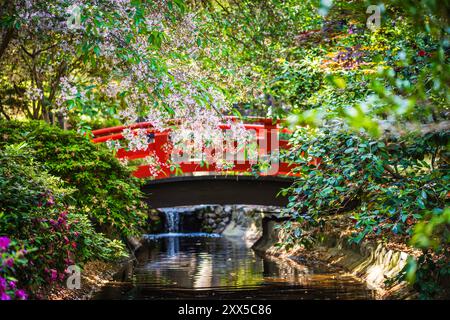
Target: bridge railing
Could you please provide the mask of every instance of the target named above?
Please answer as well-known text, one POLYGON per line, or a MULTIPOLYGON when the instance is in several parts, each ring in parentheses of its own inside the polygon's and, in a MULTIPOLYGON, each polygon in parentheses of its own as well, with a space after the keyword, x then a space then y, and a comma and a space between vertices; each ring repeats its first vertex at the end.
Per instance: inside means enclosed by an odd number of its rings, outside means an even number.
MULTIPOLYGON (((92 141, 96 143, 104 143, 110 141, 124 140, 123 130, 127 129, 144 131, 147 135, 148 139, 148 145, 143 150, 128 150, 124 148, 119 148, 116 153, 117 158, 130 160, 143 159, 152 157, 158 159, 159 167, 156 173, 153 164, 146 164, 140 165, 134 173, 135 176, 140 178, 153 177, 157 179, 167 178, 175 174, 174 168, 184 173, 212 172, 219 173, 251 173, 255 168, 255 162, 251 159, 237 159, 233 160, 233 167, 227 170, 220 167, 215 163, 206 163, 200 159, 189 159, 184 161, 174 162, 172 158, 174 153, 178 152, 171 143, 170 134, 171 130, 158 131, 148 122, 143 122, 125 126, 119 126, 95 130, 92 132, 94 136, 92 141)), ((253 131, 256 135, 257 147, 257 153, 259 157, 269 158, 274 154, 279 155, 281 150, 289 149, 289 140, 279 139, 280 133, 285 134, 291 134, 289 130, 281 126, 282 121, 273 121, 272 119, 256 118, 251 118, 244 125, 245 129, 253 131)), ((258 173, 261 175, 293 175, 291 171, 295 166, 286 162, 277 162, 272 163, 273 160, 269 160, 271 167, 267 170, 258 173)), ((230 126, 227 122, 218 126, 223 130, 228 130, 230 126)), ((223 120, 230 121, 237 121, 238 119, 234 117, 227 117, 223 120)), ((178 120, 174 120, 172 125, 176 125, 178 120)), ((318 161, 314 160, 313 163, 318 165, 318 161)))

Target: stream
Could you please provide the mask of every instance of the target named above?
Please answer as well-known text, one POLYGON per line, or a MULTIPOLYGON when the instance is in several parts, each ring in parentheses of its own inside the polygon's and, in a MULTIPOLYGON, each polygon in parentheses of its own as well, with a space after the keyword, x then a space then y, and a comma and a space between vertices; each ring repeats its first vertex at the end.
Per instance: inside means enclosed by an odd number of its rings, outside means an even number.
POLYGON ((203 233, 186 233, 180 232, 179 222, 181 217, 171 209, 166 215, 167 233, 146 235, 144 245, 136 254, 136 263, 120 281, 111 282, 95 295, 93 299, 265 299, 375 299, 374 292, 351 275, 318 262, 306 261, 287 262, 259 256, 243 242, 217 234, 203 233))

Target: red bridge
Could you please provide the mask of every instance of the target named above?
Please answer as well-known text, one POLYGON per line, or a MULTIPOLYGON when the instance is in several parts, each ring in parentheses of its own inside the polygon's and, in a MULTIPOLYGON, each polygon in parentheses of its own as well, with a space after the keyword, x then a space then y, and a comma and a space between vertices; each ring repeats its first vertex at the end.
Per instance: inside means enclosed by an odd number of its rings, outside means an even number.
MULTIPOLYGON (((91 140, 96 143, 105 142, 109 140, 124 140, 123 129, 145 129, 150 139, 147 149, 134 151, 130 151, 123 148, 119 149, 116 155, 118 158, 131 160, 142 159, 154 155, 158 157, 159 161, 163 163, 168 162, 173 151, 173 147, 169 148, 166 147, 170 141, 170 130, 162 132, 155 131, 151 124, 147 122, 143 122, 134 124, 130 126, 120 126, 101 129, 93 131, 94 138, 91 140)), ((288 148, 288 141, 285 139, 279 139, 279 135, 289 135, 291 131, 280 127, 280 121, 275 122, 271 119, 254 118, 249 120, 251 123, 244 124, 245 129, 255 131, 257 139, 259 156, 277 153, 288 148)), ((218 169, 214 163, 207 165, 198 161, 190 161, 188 162, 179 163, 179 168, 183 173, 208 172, 227 173, 226 170, 218 169)), ((227 172, 240 173, 252 173, 255 164, 248 160, 242 161, 234 160, 234 167, 227 172)), ((277 163, 277 170, 267 173, 261 172, 260 175, 293 175, 290 172, 293 167, 286 162, 277 163)), ((143 178, 150 177, 151 173, 149 169, 149 165, 140 165, 134 174, 136 177, 143 178)), ((158 179, 167 178, 174 174, 169 168, 163 167, 155 178, 158 179)), ((224 130, 229 129, 229 124, 223 124, 219 127, 224 130)), ((237 119, 229 116, 226 120, 230 119, 236 121, 237 119)))
MULTIPOLYGON (((286 197, 277 197, 279 191, 292 183, 292 175, 291 170, 294 166, 286 162, 278 162, 278 156, 282 150, 288 149, 289 143, 287 139, 291 132, 281 126, 281 122, 270 119, 252 118, 244 125, 246 130, 252 130, 256 135, 257 151, 258 157, 269 157, 277 154, 277 159, 272 163, 270 170, 256 170, 257 176, 250 174, 255 173, 255 162, 246 158, 232 161, 234 165, 232 169, 221 169, 213 163, 208 164, 196 159, 169 165, 164 165, 172 162, 171 157, 175 150, 170 141, 170 130, 160 132, 155 130, 151 124, 147 122, 138 123, 128 126, 120 126, 102 129, 93 131, 93 142, 100 143, 125 139, 123 131, 128 128, 132 133, 138 131, 147 133, 148 138, 148 144, 146 149, 133 151, 122 148, 118 149, 116 155, 120 159, 133 160, 156 156, 162 165, 157 174, 151 172, 151 166, 146 164, 140 165, 134 173, 135 176, 141 178, 154 177, 144 188, 150 194, 149 203, 154 207, 166 207, 182 205, 209 204, 242 204, 275 205, 284 206, 287 202, 286 197)), ((229 124, 220 124, 220 129, 225 130, 230 128, 229 124)), ((226 117, 224 121, 239 121, 233 117, 226 117)), ((316 164, 319 162, 315 160, 311 162, 316 164)))

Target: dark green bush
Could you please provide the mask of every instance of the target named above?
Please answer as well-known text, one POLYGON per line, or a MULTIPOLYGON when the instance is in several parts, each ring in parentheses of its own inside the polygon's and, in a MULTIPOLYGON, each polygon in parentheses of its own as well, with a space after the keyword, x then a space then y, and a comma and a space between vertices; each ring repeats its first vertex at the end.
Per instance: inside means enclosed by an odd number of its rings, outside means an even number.
POLYGON ((49 174, 44 170, 43 165, 35 161, 29 156, 30 152, 26 143, 16 145, 6 145, 0 151, 0 236, 2 240, 0 247, 0 282, 8 284, 8 286, 0 285, 0 293, 3 299, 20 299, 25 297, 24 292, 13 288, 24 288, 27 292, 32 293, 42 285, 64 280, 66 276, 66 268, 71 265, 81 265, 89 259, 113 260, 125 254, 125 249, 122 243, 116 240, 110 240, 100 233, 96 232, 86 215, 80 212, 78 207, 67 205, 74 190, 65 187, 62 180, 49 174))
POLYGON ((394 234, 408 237, 412 234, 413 226, 424 218, 426 211, 435 208, 444 208, 449 190, 448 152, 446 148, 449 135, 445 132, 422 136, 414 135, 400 139, 375 139, 362 134, 356 134, 346 131, 317 130, 313 131, 304 128, 297 131, 291 141, 294 147, 288 156, 290 160, 298 164, 298 170, 302 175, 289 190, 291 195, 289 207, 299 218, 317 222, 323 217, 352 209, 356 231, 353 240, 359 242, 368 235, 394 234), (321 163, 319 167, 309 164, 313 158, 321 158, 321 163))
MULTIPOLYGON (((98 230, 112 236, 125 236, 139 232, 139 228, 145 217, 139 180, 131 176, 131 171, 119 162, 106 147, 92 143, 86 138, 73 131, 65 131, 38 121, 26 122, 10 121, 8 122, 0 122, 0 149, 9 144, 26 142, 31 150, 29 156, 34 158, 36 162, 42 164, 49 174, 60 178, 66 183, 65 185, 75 189, 68 200, 77 207, 79 212, 88 216, 94 224, 98 230)), ((32 199, 33 195, 28 196, 32 199)))

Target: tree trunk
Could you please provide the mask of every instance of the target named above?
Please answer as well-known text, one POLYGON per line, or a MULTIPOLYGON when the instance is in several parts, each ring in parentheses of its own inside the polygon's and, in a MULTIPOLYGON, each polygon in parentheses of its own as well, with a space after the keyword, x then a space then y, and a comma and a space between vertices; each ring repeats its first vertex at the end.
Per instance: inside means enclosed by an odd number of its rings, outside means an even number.
POLYGON ((64 116, 62 112, 58 112, 57 114, 58 124, 60 128, 64 130, 65 128, 65 121, 64 116))
POLYGON ((7 49, 9 44, 13 38, 14 32, 15 30, 12 28, 8 28, 4 34, 3 33, 2 39, 0 45, 0 60, 7 49))

